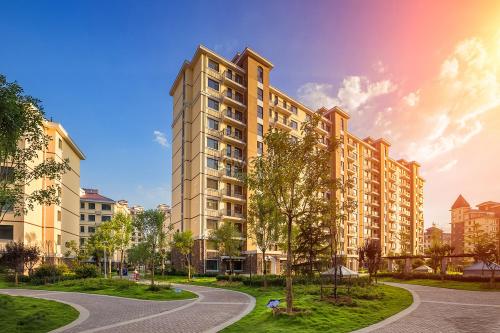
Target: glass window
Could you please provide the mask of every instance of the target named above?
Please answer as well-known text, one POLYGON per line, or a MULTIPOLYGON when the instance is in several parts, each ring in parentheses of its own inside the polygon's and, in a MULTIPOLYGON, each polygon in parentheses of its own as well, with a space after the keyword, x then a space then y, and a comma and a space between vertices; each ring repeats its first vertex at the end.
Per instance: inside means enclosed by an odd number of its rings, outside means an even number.
POLYGON ((261 124, 257 124, 257 128, 258 132, 257 130, 258 133, 256 133, 260 136, 263 136, 263 125, 261 124))
POLYGON ((85 203, 83 202, 80 203, 80 208, 83 209, 85 208, 85 203))
POLYGON ((243 150, 240 148, 235 147, 234 152, 235 157, 242 159, 243 157, 243 150))
POLYGON ((218 201, 216 200, 211 199, 207 199, 207 208, 209 209, 218 210, 218 201))
POLYGON ((263 68, 259 66, 257 68, 257 76, 258 82, 263 83, 263 68))
POLYGON ((208 157, 207 158, 207 167, 213 169, 218 170, 218 160, 208 157))
POLYGON ((216 62, 210 59, 209 58, 208 67, 218 72, 219 70, 219 64, 216 62))
POLYGON ((296 107, 292 105, 291 108, 292 114, 293 112, 296 116, 298 114, 297 107, 296 107))
POLYGON ((243 122, 243 113, 239 111, 235 111, 235 119, 241 122, 243 122))
POLYGON ((62 139, 59 138, 58 143, 59 150, 60 149, 62 149, 63 143, 62 139))
POLYGON ((89 226, 88 229, 89 234, 90 233, 94 233, 95 231, 95 227, 89 226))
POLYGON ((257 151, 259 155, 262 155, 263 153, 263 143, 261 142, 257 142, 257 151))
POLYGON ((85 221, 85 215, 84 214, 80 214, 80 221, 85 221))
POLYGON ((101 221, 104 222, 110 221, 111 220, 111 216, 107 215, 105 215, 101 217, 101 221))
POLYGON ((14 230, 12 225, 0 225, 0 239, 5 240, 12 240, 14 239, 13 234, 13 230, 14 230))
POLYGON ((207 188, 213 189, 217 190, 218 188, 218 181, 215 179, 207 178, 207 188))
POLYGON ((88 220, 92 222, 96 221, 95 220, 95 215, 88 215, 88 220))
POLYGON ((219 102, 215 100, 208 98, 208 107, 217 111, 219 111, 219 102))
POLYGON ((243 187, 239 185, 235 185, 234 188, 234 193, 238 195, 242 195, 243 193, 243 187))
POLYGON ((235 92, 234 97, 235 95, 235 100, 236 100, 241 103, 244 104, 244 101, 243 94, 239 93, 240 92, 235 92))
POLYGON ((232 146, 230 145, 226 145, 226 156, 229 156, 230 158, 232 150, 232 146))
POLYGON ((218 260, 211 259, 207 259, 209 260, 206 260, 206 270, 209 271, 217 271, 219 270, 218 265, 218 260))
POLYGON ((290 122, 290 126, 295 130, 297 130, 298 126, 297 122, 292 120, 290 122))
POLYGON ((207 147, 212 149, 217 150, 219 149, 219 142, 216 140, 212 138, 207 138, 207 147))
POLYGON ((236 204, 235 203, 234 208, 235 213, 240 214, 242 214, 243 213, 243 209, 242 205, 236 204))
POLYGON ((208 118, 208 126, 210 129, 219 130, 219 121, 216 120, 211 118, 208 118))
POLYGON ((103 210, 110 211, 111 209, 111 205, 109 204, 103 204, 101 205, 102 209, 103 210))
POLYGON ((208 81, 208 87, 217 91, 219 91, 219 83, 216 81, 209 78, 208 81))
POLYGON ((257 88, 257 95, 258 99, 262 101, 263 99, 263 90, 259 88, 257 88))
POLYGON ((62 219, 62 212, 61 211, 57 211, 57 221, 61 221, 62 219))
POLYGON ((257 117, 261 119, 263 119, 263 107, 259 106, 257 106, 257 117))
POLYGON ((80 232, 83 233, 85 232, 85 226, 80 226, 80 232))
POLYGON ((88 209, 95 210, 95 203, 88 203, 88 209))

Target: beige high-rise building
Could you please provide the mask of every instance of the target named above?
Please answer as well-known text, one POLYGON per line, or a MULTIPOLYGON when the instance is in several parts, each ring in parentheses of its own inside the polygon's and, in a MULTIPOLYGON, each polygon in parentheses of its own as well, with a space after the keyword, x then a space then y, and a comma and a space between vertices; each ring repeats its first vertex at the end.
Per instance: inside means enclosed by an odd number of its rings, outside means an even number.
MULTIPOLYGON (((300 136, 300 124, 317 111, 324 115, 317 129, 325 148, 332 138, 342 139, 342 146, 332 158, 334 176, 353 180, 356 188, 347 195, 357 200, 358 208, 344 224, 343 252, 351 268, 357 269, 357 249, 367 239, 379 240, 384 254, 419 253, 423 252, 423 179, 419 176, 419 163, 393 159, 389 155, 390 143, 384 139, 358 138, 348 130, 349 115, 340 108, 312 110, 270 84, 269 76, 274 64, 248 47, 229 60, 200 45, 190 61, 185 61, 170 90, 173 101, 172 190, 172 220, 175 230, 191 230, 195 238, 193 261, 197 272, 215 272, 220 270, 217 251, 207 239, 210 231, 220 223, 233 223, 240 232, 244 256, 236 259, 235 270, 261 272, 260 262, 261 254, 249 240, 246 229, 246 213, 247 191, 236 175, 245 169, 249 160, 263 151, 263 136, 272 127, 288 131, 295 136, 300 136)), ((270 273, 280 273, 285 257, 276 247, 265 256, 270 273)))
MULTIPOLYGON (((9 211, 0 225, 0 247, 4 247, 6 243, 14 241, 37 245, 41 248, 43 256, 50 260, 59 261, 66 250, 64 244, 72 240, 78 243, 79 233, 79 200, 80 178, 80 162, 86 158, 61 124, 45 120, 44 125, 45 134, 51 137, 47 150, 41 151, 34 163, 37 164, 46 159, 53 158, 59 162, 69 158, 71 170, 63 174, 61 180, 56 182, 61 187, 60 204, 47 206, 35 205, 34 209, 20 216, 15 216, 9 211)), ((26 189, 27 193, 53 185, 55 181, 48 179, 39 179, 31 183, 26 189)))

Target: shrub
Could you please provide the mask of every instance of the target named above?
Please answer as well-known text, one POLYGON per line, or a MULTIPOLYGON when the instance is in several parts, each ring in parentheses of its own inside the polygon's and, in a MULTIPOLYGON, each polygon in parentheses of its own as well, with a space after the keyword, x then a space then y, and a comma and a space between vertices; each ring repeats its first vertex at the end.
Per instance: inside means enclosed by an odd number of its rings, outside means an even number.
POLYGON ((65 265, 42 264, 34 270, 31 283, 36 284, 55 283, 55 282, 63 280, 65 277, 69 279, 73 277, 68 270, 67 266, 65 265))
MULTIPOLYGON (((423 273, 411 273, 407 274, 399 273, 392 273, 388 272, 386 273, 379 273, 377 277, 389 277, 397 279, 405 280, 418 279, 441 280, 441 274, 423 273)), ((465 276, 457 274, 447 274, 444 276, 444 280, 464 282, 489 282, 489 277, 485 276, 486 277, 476 276, 465 276)), ((500 277, 496 277, 495 280, 500 283, 500 277)))
POLYGON ((75 278, 79 279, 94 278, 98 277, 99 273, 98 269, 95 265, 91 264, 79 264, 81 265, 76 265, 73 269, 74 275, 75 273, 75 278))
MULTIPOLYGON (((31 279, 30 278, 29 276, 25 275, 18 275, 18 281, 21 283, 29 283, 31 279)), ((15 282, 15 275, 11 274, 9 274, 5 276, 5 281, 13 283, 15 282)))

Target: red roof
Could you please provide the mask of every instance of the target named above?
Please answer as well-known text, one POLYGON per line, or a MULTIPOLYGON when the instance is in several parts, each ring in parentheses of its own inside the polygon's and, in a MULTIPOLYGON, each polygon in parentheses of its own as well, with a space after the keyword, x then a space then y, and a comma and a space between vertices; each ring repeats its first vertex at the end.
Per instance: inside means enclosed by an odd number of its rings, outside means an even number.
POLYGON ((470 205, 461 194, 460 194, 451 208, 454 209, 458 208, 469 207, 470 209, 470 205))
POLYGON ((93 189, 83 189, 85 193, 81 195, 80 199, 86 201, 105 202, 114 203, 114 200, 111 199, 103 196, 99 194, 97 190, 93 189))

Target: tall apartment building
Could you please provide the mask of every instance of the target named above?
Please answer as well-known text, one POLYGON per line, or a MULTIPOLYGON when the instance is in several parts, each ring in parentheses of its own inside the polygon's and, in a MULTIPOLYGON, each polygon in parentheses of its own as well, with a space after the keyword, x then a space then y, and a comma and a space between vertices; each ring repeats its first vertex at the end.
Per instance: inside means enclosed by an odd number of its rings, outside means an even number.
MULTIPOLYGON (((8 212, 0 225, 0 247, 3 247, 6 243, 14 241, 37 245, 40 247, 45 258, 54 261, 59 261, 66 250, 64 244, 72 240, 78 242, 79 234, 78 230, 80 175, 80 162, 86 158, 61 124, 55 122, 45 121, 44 126, 45 134, 51 137, 47 150, 41 151, 34 163, 37 164, 46 159, 52 158, 59 162, 69 158, 71 170, 63 174, 61 180, 57 181, 61 188, 60 199, 60 204, 47 206, 35 205, 34 209, 20 216, 16 216, 12 213, 8 212)), ((44 188, 54 184, 54 180, 46 179, 40 179, 33 182, 26 189, 26 193, 31 193, 35 190, 44 188)))
MULTIPOLYGON (((390 143, 383 139, 359 138, 348 131, 349 115, 339 108, 312 110, 270 84, 269 75, 274 66, 271 62, 249 48, 229 60, 200 45, 191 60, 184 62, 170 90, 173 101, 172 192, 172 222, 176 231, 191 230, 195 238, 193 262, 199 272, 219 271, 217 251, 207 239, 210 231, 220 223, 233 223, 240 233, 244 255, 235 262, 235 270, 261 272, 261 254, 247 236, 246 219, 247 191, 236 175, 245 170, 249 159, 263 152, 263 137, 270 128, 279 128, 300 137, 300 124, 317 111, 324 115, 317 129, 325 149, 330 139, 339 138, 343 143, 332 159, 334 176, 353 180, 356 186, 348 195, 358 201, 358 209, 345 221, 343 251, 349 267, 357 269, 357 248, 367 239, 374 239, 381 243, 384 254, 407 252, 419 253, 423 251, 423 180, 419 175, 419 163, 392 159, 389 155, 390 143), (403 247, 401 233, 407 234, 408 248, 403 247)), ((271 273, 279 273, 286 257, 275 248, 268 252, 265 258, 271 273)))
POLYGON ((454 253, 459 254, 465 253, 469 254, 473 252, 473 236, 479 232, 483 232, 492 236, 497 235, 500 231, 500 202, 487 201, 477 205, 477 209, 473 209, 464 197, 460 194, 454 203, 451 208, 451 244, 454 248, 454 253))
POLYGON ((130 214, 127 201, 123 200, 115 201, 98 193, 98 189, 81 189, 80 196, 80 245, 84 246, 86 241, 95 233, 97 227, 103 222, 110 221, 116 213, 122 212, 127 215, 130 214))

